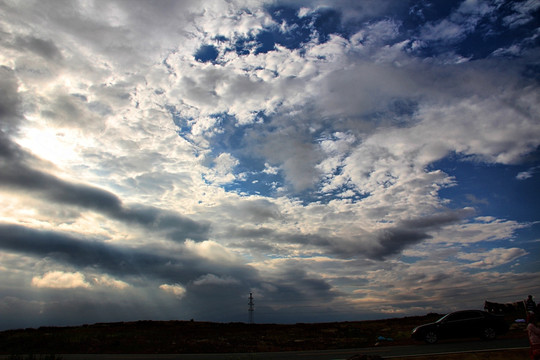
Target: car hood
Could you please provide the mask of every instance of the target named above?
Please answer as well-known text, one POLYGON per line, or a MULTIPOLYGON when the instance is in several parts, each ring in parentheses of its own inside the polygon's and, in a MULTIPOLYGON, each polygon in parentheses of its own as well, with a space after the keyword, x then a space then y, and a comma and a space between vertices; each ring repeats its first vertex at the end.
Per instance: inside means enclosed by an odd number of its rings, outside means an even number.
POLYGON ((432 323, 429 323, 418 326, 417 327, 413 329, 413 333, 418 331, 430 328, 437 327, 438 325, 437 321, 432 323))

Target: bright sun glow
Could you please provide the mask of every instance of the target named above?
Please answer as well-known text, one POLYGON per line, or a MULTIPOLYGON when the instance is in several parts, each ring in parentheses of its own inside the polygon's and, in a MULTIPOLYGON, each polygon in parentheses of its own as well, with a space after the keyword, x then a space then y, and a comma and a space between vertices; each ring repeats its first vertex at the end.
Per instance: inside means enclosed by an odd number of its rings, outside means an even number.
POLYGON ((53 128, 27 128, 23 133, 24 137, 19 139, 18 143, 22 146, 28 149, 34 154, 39 157, 60 166, 63 164, 77 160, 79 158, 76 151, 77 147, 77 138, 72 134, 67 135, 67 131, 59 131, 53 128))

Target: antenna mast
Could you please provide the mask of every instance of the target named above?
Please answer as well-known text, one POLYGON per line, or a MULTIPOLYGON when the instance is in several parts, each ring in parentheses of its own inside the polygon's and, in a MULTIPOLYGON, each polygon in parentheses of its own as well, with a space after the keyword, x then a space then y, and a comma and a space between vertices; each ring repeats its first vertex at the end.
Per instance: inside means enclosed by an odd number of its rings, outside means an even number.
POLYGON ((254 305, 252 293, 250 293, 249 297, 249 301, 248 305, 249 305, 248 311, 249 317, 249 323, 252 324, 254 323, 254 305))

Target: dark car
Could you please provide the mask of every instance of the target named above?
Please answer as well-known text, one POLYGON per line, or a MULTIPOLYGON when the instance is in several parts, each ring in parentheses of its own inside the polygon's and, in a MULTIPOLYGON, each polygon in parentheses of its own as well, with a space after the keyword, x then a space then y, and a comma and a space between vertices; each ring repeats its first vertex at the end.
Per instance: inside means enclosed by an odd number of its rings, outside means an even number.
POLYGON ((444 316, 436 322, 423 325, 416 327, 412 332, 413 339, 422 340, 431 344, 436 342, 440 339, 456 338, 477 337, 490 340, 507 332, 509 327, 502 316, 491 314, 484 311, 476 310, 468 310, 450 313, 444 316))

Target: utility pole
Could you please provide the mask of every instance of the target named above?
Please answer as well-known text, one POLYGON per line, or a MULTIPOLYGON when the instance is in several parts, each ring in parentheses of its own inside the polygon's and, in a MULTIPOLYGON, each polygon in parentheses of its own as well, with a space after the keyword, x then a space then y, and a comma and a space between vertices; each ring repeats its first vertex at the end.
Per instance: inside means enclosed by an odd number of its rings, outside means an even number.
POLYGON ((254 305, 252 293, 250 293, 249 297, 249 301, 248 305, 249 305, 248 311, 249 317, 249 323, 252 324, 254 323, 254 305))

